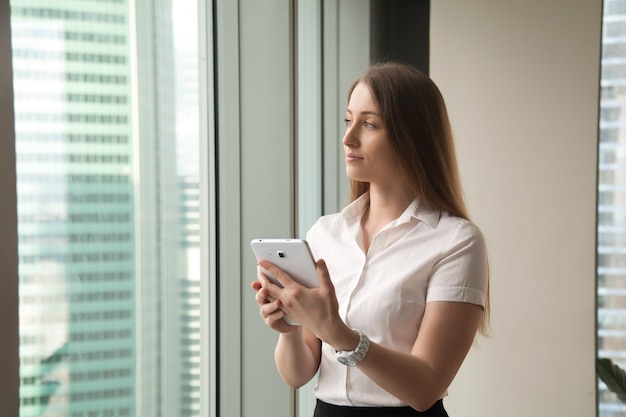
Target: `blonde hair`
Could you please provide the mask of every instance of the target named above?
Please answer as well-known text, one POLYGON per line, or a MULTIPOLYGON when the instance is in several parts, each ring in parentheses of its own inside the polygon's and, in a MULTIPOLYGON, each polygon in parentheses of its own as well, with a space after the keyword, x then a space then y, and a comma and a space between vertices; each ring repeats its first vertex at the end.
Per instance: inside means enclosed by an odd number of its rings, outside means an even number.
MULTIPOLYGON (((408 65, 394 62, 372 64, 351 86, 348 92, 348 101, 357 84, 361 83, 367 85, 378 105, 381 116, 401 169, 405 176, 412 197, 429 206, 469 220, 469 216, 464 201, 456 156, 452 131, 443 97, 439 89, 429 77, 413 67, 408 65)), ((350 196, 351 202, 369 190, 369 183, 350 180, 350 196)), ((478 331, 484 335, 488 334, 490 305, 488 288, 483 318, 478 331)))

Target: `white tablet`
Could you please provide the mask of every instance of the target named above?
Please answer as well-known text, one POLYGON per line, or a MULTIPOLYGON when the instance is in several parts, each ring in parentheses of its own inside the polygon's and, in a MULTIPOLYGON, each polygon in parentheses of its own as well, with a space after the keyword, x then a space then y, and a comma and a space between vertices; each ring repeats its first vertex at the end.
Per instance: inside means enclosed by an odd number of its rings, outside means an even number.
MULTIPOLYGON (((250 244, 257 260, 267 260, 284 270, 287 273, 296 281, 307 288, 313 288, 319 286, 318 281, 315 262, 311 251, 306 241, 301 239, 253 239, 250 244)), ((280 285, 276 278, 264 270, 264 272, 275 284, 280 285)))

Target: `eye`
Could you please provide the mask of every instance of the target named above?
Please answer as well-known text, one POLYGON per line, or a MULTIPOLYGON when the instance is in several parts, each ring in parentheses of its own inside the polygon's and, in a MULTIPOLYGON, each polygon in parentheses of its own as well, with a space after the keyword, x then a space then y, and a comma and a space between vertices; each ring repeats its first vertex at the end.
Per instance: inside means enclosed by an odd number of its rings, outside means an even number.
POLYGON ((352 124, 352 120, 348 118, 345 118, 344 121, 346 127, 348 127, 352 124))
POLYGON ((364 121, 363 124, 366 128, 375 128, 375 125, 374 124, 370 122, 364 121))

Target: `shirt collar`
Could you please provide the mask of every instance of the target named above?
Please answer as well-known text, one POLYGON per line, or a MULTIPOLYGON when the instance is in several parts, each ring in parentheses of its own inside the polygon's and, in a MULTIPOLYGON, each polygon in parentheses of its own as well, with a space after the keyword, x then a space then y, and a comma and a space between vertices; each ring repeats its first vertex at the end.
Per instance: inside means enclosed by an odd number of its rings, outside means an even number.
MULTIPOLYGON (((420 203, 418 199, 415 199, 393 223, 396 225, 408 222, 413 218, 426 223, 432 228, 436 228, 441 214, 439 210, 431 209, 420 203)), ((369 201, 369 193, 366 192, 351 203, 342 210, 342 214, 347 223, 351 223, 360 219, 369 201)))

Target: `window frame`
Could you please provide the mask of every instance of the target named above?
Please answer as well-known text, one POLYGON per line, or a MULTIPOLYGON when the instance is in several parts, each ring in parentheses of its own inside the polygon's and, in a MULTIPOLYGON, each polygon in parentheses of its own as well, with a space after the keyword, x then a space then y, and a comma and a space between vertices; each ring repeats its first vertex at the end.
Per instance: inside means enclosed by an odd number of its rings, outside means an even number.
POLYGON ((0 208, 0 228, 3 232, 0 238, 0 264, 3 270, 2 279, 0 279, 0 315, 2 319, 0 329, 3 341, 0 345, 0 359, 4 371, 0 373, 0 391, 3 397, 0 403, 0 415, 19 415, 20 400, 19 395, 19 329, 18 310, 19 296, 18 287, 17 216, 16 167, 13 91, 10 13, 9 0, 0 2, 0 55, 10 58, 0 61, 0 125, 4 126, 4 133, 0 137, 0 166, 4 167, 3 173, 0 177, 0 195, 2 195, 2 204, 0 208))

